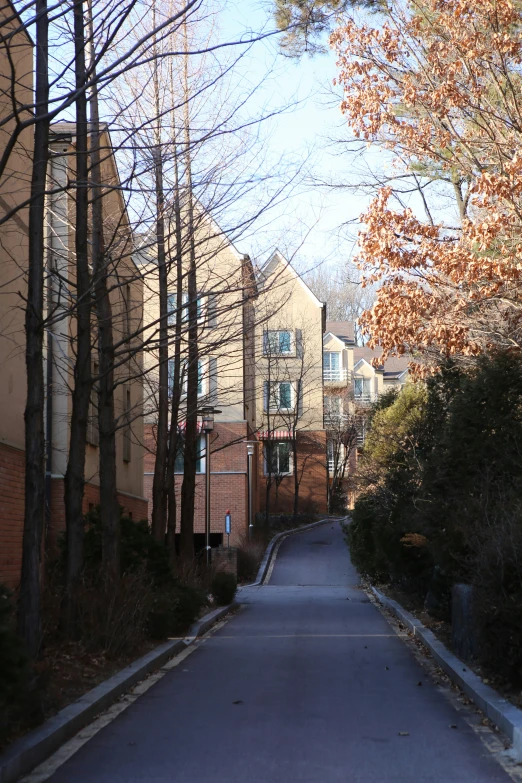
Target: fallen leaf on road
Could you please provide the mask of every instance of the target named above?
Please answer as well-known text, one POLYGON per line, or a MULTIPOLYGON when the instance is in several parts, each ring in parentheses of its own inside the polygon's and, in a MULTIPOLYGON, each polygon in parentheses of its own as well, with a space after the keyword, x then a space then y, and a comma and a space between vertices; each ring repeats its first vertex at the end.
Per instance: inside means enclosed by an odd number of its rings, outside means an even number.
POLYGON ((408 736, 411 734, 408 732, 400 731, 402 732, 398 732, 398 735, 401 736, 408 736))
POLYGON ((417 684, 417 686, 422 686, 423 682, 422 684, 422 681, 419 681, 417 684))
POLYGON ((450 724, 450 728, 455 729, 457 729, 457 725, 455 724, 450 724))
POLYGON ((389 670, 389 667, 387 666, 386 665, 385 670, 389 670))
POLYGON ((233 702, 234 705, 243 704, 243 701, 241 700, 237 700, 233 702))

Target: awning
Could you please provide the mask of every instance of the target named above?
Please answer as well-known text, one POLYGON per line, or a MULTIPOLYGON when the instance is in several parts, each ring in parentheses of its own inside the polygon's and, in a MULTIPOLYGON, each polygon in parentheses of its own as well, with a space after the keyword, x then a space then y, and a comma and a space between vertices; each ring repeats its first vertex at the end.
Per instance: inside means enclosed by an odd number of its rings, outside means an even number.
MULTIPOLYGON (((186 421, 184 420, 179 422, 178 423, 178 431, 183 432, 186 430, 186 421)), ((196 430, 199 435, 203 430, 202 429, 202 423, 199 421, 197 421, 197 422, 196 430)))
POLYGON ((292 433, 289 431, 280 430, 276 431, 263 431, 258 433, 259 440, 277 440, 275 441, 283 440, 287 440, 292 439, 292 433))

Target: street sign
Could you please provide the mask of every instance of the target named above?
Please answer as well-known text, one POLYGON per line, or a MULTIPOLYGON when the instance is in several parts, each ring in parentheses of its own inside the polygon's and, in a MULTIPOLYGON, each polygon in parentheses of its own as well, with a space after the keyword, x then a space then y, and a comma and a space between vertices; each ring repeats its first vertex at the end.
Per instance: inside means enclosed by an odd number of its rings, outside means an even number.
POLYGON ((225 516, 225 530, 228 537, 228 547, 230 547, 230 543, 231 523, 231 515, 229 510, 227 510, 225 516))

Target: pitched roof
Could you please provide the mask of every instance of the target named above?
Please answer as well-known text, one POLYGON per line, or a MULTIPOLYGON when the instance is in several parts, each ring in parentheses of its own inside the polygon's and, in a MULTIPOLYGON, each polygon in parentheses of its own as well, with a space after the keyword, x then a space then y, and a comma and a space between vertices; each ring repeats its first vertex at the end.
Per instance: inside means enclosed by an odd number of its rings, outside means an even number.
POLYGON ((346 343, 350 343, 354 344, 355 342, 354 324, 350 321, 326 321, 326 332, 330 332, 346 343))
POLYGON ((289 270, 292 275, 306 292, 318 307, 322 308, 324 314, 325 303, 321 302, 301 276, 295 269, 285 256, 276 248, 263 266, 259 269, 258 274, 259 280, 261 284, 265 282, 272 273, 274 272, 278 265, 289 270))
MULTIPOLYGON (((401 375, 404 371, 408 369, 409 355, 406 354, 398 357, 394 356, 388 357, 384 364, 379 364, 378 369, 383 370, 385 379, 391 379, 396 378, 401 375)), ((379 348, 373 349, 366 346, 358 347, 357 345, 354 349, 354 364, 357 364, 362 358, 371 365, 373 359, 382 355, 382 349, 379 348)))

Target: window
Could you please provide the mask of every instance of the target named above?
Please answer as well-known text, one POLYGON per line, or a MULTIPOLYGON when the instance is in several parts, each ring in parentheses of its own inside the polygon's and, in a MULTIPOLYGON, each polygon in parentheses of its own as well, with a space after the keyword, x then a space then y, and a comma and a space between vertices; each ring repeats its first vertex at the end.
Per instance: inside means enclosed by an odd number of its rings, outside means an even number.
POLYGON ((354 380, 354 394, 356 398, 369 398, 371 394, 371 379, 365 378, 356 377, 354 380))
POLYGON ((289 411, 293 409, 294 405, 294 394, 293 383, 284 381, 286 382, 265 382, 264 386, 265 406, 265 411, 271 410, 282 411, 289 411))
POLYGON ((323 363, 324 377, 326 381, 340 380, 341 378, 340 353, 336 352, 325 352, 323 355, 323 363))
POLYGON ((173 294, 168 294, 167 300, 168 318, 168 326, 175 326, 176 317, 177 301, 177 297, 175 293, 171 293, 173 294))
POLYGON ((276 331, 270 330, 264 332, 264 345, 263 349, 265 355, 290 355, 293 351, 293 335, 291 331, 276 331))
POLYGON ((340 416, 342 413, 342 398, 339 396, 331 396, 329 395, 324 397, 324 406, 325 414, 331 416, 340 416))
POLYGON ((127 462, 127 463, 131 461, 131 442, 132 434, 130 417, 131 419, 131 394, 129 386, 123 386, 123 419, 124 423, 123 432, 123 461, 127 462))
MULTIPOLYGON (((167 296, 168 320, 168 326, 174 326, 176 322, 177 298, 177 293, 172 293, 167 296)), ((189 301, 187 292, 183 292, 181 297, 182 307, 182 323, 186 323, 189 317, 188 308, 188 303, 189 301)), ((202 295, 198 295, 197 302, 197 317, 198 321, 202 320, 204 316, 203 300, 202 295)))
MULTIPOLYGON (((174 472, 182 475, 184 468, 185 434, 180 431, 178 434, 176 456, 175 461, 174 472)), ((199 435, 197 442, 197 452, 196 473, 203 473, 205 470, 204 460, 205 444, 205 440, 203 435, 199 435)))
MULTIPOLYGON (((204 395, 207 384, 207 379, 205 375, 202 360, 198 360, 198 386, 197 393, 198 397, 204 395)), ((174 375, 175 359, 168 359, 168 380, 169 392, 172 394, 174 382, 174 375)), ((180 373, 182 385, 182 394, 187 395, 187 363, 182 360, 180 373)), ((213 382, 216 383, 217 364, 215 359, 210 359, 209 364, 211 377, 209 379, 212 392, 213 382)))
POLYGON ((333 472, 335 468, 335 459, 334 442, 330 440, 327 443, 327 451, 328 471, 333 472))
POLYGON ((264 453, 265 461, 265 475, 287 475, 291 474, 293 469, 293 463, 290 443, 288 441, 274 442, 265 443, 264 453))

